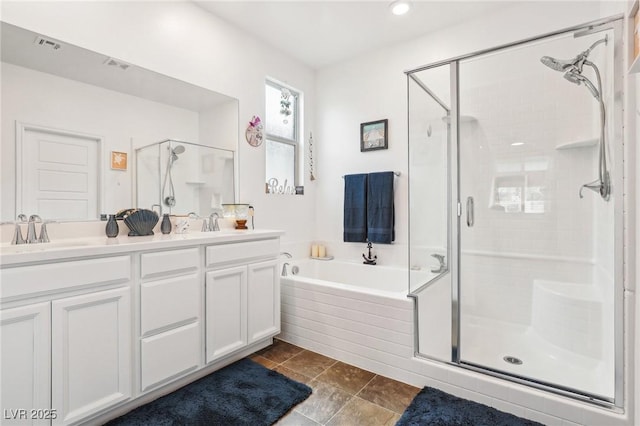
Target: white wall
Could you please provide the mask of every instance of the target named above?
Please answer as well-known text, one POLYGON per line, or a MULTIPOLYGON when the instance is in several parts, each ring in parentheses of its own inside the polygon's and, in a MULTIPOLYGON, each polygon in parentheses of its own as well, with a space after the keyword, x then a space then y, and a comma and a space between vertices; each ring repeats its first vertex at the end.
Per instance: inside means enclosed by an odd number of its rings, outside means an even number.
POLYGON ((264 147, 252 148, 244 141, 244 131, 251 117, 257 114, 264 117, 264 81, 268 75, 303 91, 306 102, 304 116, 306 139, 314 127, 315 103, 315 74, 311 69, 230 25, 193 4, 185 1, 171 2, 35 2, 3 1, 1 7, 3 21, 125 61, 239 99, 240 116, 238 153, 239 157, 240 201, 253 203, 256 212, 255 221, 257 227, 283 229, 288 231, 282 240, 286 243, 305 242, 311 240, 314 230, 309 224, 315 216, 314 185, 305 181, 305 196, 267 196, 264 192, 264 147))

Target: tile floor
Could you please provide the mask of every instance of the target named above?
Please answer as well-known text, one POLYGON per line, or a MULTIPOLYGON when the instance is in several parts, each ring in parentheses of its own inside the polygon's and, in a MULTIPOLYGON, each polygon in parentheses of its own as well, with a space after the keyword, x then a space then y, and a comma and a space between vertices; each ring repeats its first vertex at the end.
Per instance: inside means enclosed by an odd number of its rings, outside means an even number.
POLYGON ((309 398, 295 407, 275 425, 280 426, 305 426, 310 425, 353 426, 394 425, 420 389, 373 373, 282 341, 274 339, 274 344, 252 355, 251 359, 294 380, 304 383, 311 387, 313 392, 309 398))

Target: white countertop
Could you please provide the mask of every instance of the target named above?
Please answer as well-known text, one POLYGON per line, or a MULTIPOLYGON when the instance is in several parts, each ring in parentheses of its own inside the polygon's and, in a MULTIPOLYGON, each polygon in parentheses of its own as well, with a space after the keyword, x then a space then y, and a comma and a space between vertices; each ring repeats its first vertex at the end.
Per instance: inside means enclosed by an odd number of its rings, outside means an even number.
POLYGON ((78 257, 126 254, 137 251, 176 248, 189 246, 235 242, 278 237, 285 233, 281 230, 225 230, 217 232, 191 232, 183 234, 157 234, 150 236, 144 236, 130 237, 121 235, 115 238, 97 237, 78 238, 58 240, 48 243, 14 245, 4 244, 0 245, 0 267, 6 267, 39 262, 47 262, 78 257))

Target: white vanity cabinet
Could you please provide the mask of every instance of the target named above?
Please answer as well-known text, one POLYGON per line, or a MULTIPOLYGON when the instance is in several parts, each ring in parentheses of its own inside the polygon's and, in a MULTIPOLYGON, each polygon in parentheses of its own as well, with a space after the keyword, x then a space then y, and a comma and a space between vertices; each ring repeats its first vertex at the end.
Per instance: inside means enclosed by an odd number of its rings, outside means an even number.
POLYGON ((117 256, 98 259, 68 261, 2 269, 1 277, 2 359, 2 402, 3 424, 70 424, 127 400, 131 397, 131 317, 130 292, 131 263, 129 256, 117 256))
POLYGON ((0 425, 68 425, 101 424, 153 399, 172 391, 267 346, 280 331, 280 296, 278 262, 281 231, 254 231, 233 233, 214 232, 191 235, 166 235, 111 239, 100 238, 74 248, 26 247, 23 253, 13 248, 0 254, 0 368, 1 374, 0 425))
POLYGON ((206 248, 206 265, 208 269, 205 282, 206 340, 206 362, 210 363, 238 350, 261 340, 271 338, 280 332, 280 296, 278 267, 279 239, 266 239, 262 240, 221 245, 211 245, 206 248))
POLYGON ((140 391, 145 392, 194 371, 203 365, 202 356, 201 318, 202 282, 200 247, 192 247, 184 249, 142 253, 140 257, 140 377, 140 391))
POLYGON ((51 391, 50 363, 51 319, 49 301, 0 311, 0 334, 1 346, 0 370, 2 377, 1 393, 2 407, 2 424, 36 425, 50 423, 50 416, 36 416, 32 410, 45 409, 50 409, 51 391))
POLYGON ((131 323, 130 288, 126 287, 56 300, 52 302, 52 406, 58 417, 54 424, 69 424, 131 398, 131 323))

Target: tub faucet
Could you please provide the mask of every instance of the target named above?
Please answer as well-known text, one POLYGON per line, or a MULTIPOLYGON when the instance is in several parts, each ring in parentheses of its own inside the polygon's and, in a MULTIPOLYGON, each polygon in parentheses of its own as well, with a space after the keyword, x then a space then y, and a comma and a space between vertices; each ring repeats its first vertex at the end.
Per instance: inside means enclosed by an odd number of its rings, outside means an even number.
POLYGON ((372 257, 372 243, 368 242, 367 246, 368 252, 368 256, 365 256, 364 252, 362 255, 364 259, 364 264, 371 265, 376 265, 377 257, 377 255, 376 255, 372 257))
MULTIPOLYGON (((288 274, 287 270, 287 266, 289 266, 289 263, 285 262, 282 269, 281 276, 287 276, 288 274)), ((280 255, 290 259, 293 256, 288 252, 281 252, 280 255)))
POLYGON ((288 274, 287 270, 287 266, 289 266, 289 263, 287 262, 285 262, 282 269, 281 276, 287 276, 288 274))
POLYGON ((441 273, 445 271, 446 271, 447 267, 444 259, 445 257, 444 255, 436 254, 432 254, 431 256, 435 258, 439 261, 439 267, 436 269, 431 269, 432 274, 433 273, 441 273))
POLYGON ((29 244, 38 243, 38 238, 36 235, 35 223, 41 223, 42 221, 43 220, 39 216, 34 214, 29 217, 28 227, 27 234, 26 242, 29 244))

